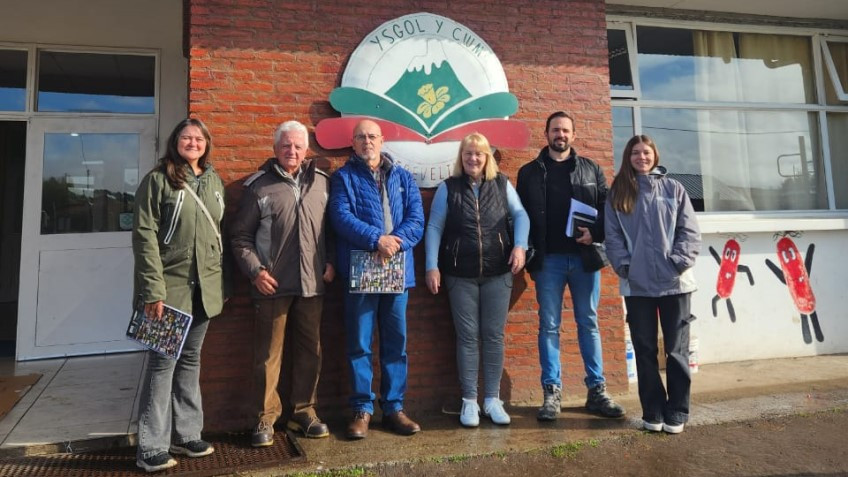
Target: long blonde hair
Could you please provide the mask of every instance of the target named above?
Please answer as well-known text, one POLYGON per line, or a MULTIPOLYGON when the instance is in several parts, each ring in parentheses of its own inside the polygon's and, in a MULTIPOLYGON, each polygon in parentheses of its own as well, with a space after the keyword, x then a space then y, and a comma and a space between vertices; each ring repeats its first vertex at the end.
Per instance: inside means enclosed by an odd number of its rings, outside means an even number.
POLYGON ((455 177, 461 177, 464 173, 462 161, 462 154, 464 149, 470 145, 476 145, 486 156, 486 162, 484 168, 484 179, 488 181, 495 179, 499 170, 496 162, 494 158, 490 144, 487 138, 478 132, 474 132, 462 139, 454 166, 452 176, 455 177))
POLYGON ((654 153, 654 162, 651 168, 656 167, 659 163, 660 154, 656 145, 650 137, 645 135, 634 135, 627 143, 622 156, 622 162, 610 189, 611 205, 614 210, 628 214, 632 212, 638 191, 637 176, 631 164, 630 158, 632 151, 636 144, 643 143, 652 149, 654 153))

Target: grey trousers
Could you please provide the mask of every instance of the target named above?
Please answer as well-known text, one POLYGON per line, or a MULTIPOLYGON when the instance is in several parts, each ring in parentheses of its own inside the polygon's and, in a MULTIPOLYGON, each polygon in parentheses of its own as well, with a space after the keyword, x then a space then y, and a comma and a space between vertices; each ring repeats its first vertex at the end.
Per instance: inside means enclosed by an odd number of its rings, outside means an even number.
POLYGON ((480 278, 464 278, 445 276, 445 283, 447 287, 456 333, 456 348, 458 372, 463 399, 477 399, 479 363, 482 356, 484 387, 484 397, 498 397, 504 361, 504 331, 513 283, 512 274, 508 272, 502 275, 480 278))

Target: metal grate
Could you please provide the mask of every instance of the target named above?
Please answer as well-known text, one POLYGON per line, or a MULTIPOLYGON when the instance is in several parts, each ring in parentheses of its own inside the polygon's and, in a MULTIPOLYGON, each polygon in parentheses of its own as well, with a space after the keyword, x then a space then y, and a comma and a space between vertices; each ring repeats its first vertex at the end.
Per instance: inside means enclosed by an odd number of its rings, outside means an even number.
MULTIPOLYGON (((175 456, 179 462, 177 466, 155 475, 211 476, 242 471, 281 466, 303 460, 305 456, 293 437, 287 432, 276 432, 274 438, 274 445, 261 448, 250 447, 250 434, 228 434, 208 436, 207 440, 215 446, 215 453, 201 458, 191 458, 184 456, 175 456)), ((0 459, 0 476, 31 477, 95 477, 106 476, 113 477, 146 475, 145 471, 136 466, 135 448, 121 448, 78 454, 58 454, 0 459)))

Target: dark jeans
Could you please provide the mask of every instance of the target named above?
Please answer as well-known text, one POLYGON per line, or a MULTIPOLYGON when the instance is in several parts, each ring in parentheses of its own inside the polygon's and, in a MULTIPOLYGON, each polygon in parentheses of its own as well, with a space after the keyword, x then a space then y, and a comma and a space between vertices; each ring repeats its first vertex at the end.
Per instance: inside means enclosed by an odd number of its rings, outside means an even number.
POLYGON ((689 333, 689 323, 695 318, 690 312, 691 293, 659 297, 626 297, 627 319, 630 329, 635 353, 638 379, 638 388, 643 416, 644 421, 675 424, 688 422, 691 380, 688 363, 689 333), (668 389, 664 387, 659 371, 658 360, 658 313, 659 322, 662 327, 666 358, 666 378, 668 389))

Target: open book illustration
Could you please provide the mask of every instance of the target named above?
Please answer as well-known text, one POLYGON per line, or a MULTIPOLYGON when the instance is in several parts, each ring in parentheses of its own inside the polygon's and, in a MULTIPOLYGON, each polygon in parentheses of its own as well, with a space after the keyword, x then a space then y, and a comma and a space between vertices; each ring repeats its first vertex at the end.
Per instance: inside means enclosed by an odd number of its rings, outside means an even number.
POLYGON ((133 313, 126 333, 127 337, 139 343, 153 351, 176 360, 180 355, 192 321, 192 315, 164 304, 162 318, 158 320, 152 320, 144 313, 143 306, 137 306, 133 313))
POLYGON ((572 198, 565 232, 567 237, 578 237, 583 234, 579 232, 578 227, 590 227, 594 225, 598 216, 598 211, 593 207, 576 199, 572 198))
POLYGON ((392 257, 387 259, 380 256, 378 251, 352 250, 350 260, 350 293, 382 293, 395 294, 404 292, 405 276, 405 253, 401 252, 397 253, 392 257))

